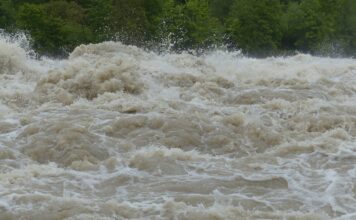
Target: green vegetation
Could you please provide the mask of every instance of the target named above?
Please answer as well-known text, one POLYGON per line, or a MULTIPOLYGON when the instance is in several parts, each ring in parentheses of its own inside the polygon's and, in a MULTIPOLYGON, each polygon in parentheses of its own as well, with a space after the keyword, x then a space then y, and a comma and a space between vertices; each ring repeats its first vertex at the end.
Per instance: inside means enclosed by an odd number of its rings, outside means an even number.
POLYGON ((229 36, 231 36, 232 42, 235 43, 249 53, 260 54, 272 53, 280 48, 282 35, 281 20, 282 13, 280 0, 237 0, 233 3, 227 22, 228 26, 229 36))
POLYGON ((112 40, 117 40, 127 44, 157 48, 165 46, 176 51, 191 49, 198 50, 226 45, 232 49, 242 49, 244 53, 256 56, 268 56, 292 51, 298 51, 324 55, 332 55, 339 54, 351 56, 355 56, 356 48, 356 0, 351 0, 0 0, 0 27, 8 32, 25 31, 31 36, 33 46, 40 54, 55 55, 65 55, 79 44, 112 40))

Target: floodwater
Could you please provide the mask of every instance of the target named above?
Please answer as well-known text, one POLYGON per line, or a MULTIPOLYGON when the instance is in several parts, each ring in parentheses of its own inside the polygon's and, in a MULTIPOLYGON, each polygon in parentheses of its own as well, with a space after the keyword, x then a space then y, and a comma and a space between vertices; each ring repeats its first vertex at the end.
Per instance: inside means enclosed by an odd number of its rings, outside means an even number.
POLYGON ((168 53, 162 55, 114 42, 80 46, 73 51, 68 59, 56 60, 46 58, 32 59, 28 49, 23 49, 18 41, 2 37, 0 41, 0 220, 57 220, 166 219, 170 220, 301 219, 320 220, 328 219, 347 220, 356 218, 356 60, 314 57, 302 54, 296 56, 259 59, 245 57, 238 53, 217 51, 198 56, 168 53))

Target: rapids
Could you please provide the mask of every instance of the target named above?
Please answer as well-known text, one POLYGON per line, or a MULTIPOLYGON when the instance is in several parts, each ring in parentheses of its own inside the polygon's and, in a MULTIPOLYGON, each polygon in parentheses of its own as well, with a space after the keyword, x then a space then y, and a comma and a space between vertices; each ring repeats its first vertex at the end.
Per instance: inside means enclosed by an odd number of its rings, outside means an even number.
POLYGON ((189 54, 159 54, 114 42, 78 46, 67 59, 57 60, 48 58, 34 59, 29 51, 16 41, 1 36, 0 41, 0 220, 30 220, 64 219, 68 220, 155 219, 231 220, 240 219, 356 219, 356 59, 321 58, 303 54, 294 56, 259 59, 245 57, 237 52, 216 51, 197 56, 189 54))

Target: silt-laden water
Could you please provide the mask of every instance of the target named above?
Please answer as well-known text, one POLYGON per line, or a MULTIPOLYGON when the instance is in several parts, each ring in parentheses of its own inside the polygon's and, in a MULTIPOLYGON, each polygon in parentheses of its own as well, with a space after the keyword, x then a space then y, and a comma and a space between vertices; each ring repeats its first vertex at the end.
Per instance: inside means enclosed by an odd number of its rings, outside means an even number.
POLYGON ((171 53, 160 55, 134 47, 112 42, 80 46, 73 51, 68 59, 54 60, 47 58, 34 60, 15 42, 1 38, 0 43, 0 220, 44 220, 61 219, 71 220, 152 219, 192 220, 279 219, 356 219, 356 59, 321 58, 301 54, 297 56, 260 59, 247 58, 238 53, 216 51, 199 56, 171 53))

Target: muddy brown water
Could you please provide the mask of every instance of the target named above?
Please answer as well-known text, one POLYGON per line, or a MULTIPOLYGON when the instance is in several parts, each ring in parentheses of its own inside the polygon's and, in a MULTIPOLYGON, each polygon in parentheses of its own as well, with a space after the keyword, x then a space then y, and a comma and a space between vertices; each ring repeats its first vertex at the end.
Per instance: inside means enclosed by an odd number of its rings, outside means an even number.
POLYGON ((260 59, 247 58, 238 53, 217 51, 198 56, 170 53, 161 55, 113 42, 80 46, 73 51, 68 59, 54 60, 48 58, 32 59, 16 42, 0 39, 0 220, 20 219, 31 220, 64 219, 68 220, 91 219, 105 220, 118 219, 232 219, 356 219, 356 59, 323 58, 300 54, 295 56, 260 59))

